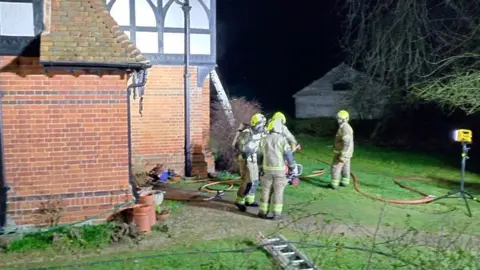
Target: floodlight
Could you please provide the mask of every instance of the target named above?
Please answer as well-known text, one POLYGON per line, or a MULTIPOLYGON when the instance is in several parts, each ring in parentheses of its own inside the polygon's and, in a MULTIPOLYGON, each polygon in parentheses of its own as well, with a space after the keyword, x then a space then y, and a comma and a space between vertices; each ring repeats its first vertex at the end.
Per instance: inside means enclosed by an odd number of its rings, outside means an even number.
POLYGON ((475 201, 480 202, 479 200, 465 190, 464 176, 465 174, 466 161, 469 159, 468 152, 471 148, 466 145, 472 143, 472 131, 465 129, 458 129, 453 131, 453 140, 457 142, 461 142, 462 146, 461 163, 460 188, 455 190, 450 191, 449 193, 442 196, 438 197, 431 201, 431 202, 446 198, 450 198, 454 197, 461 198, 465 201, 465 203, 469 216, 472 217, 472 215, 469 204, 468 205, 467 198, 475 201))
POLYGON ((453 140, 457 142, 465 143, 469 143, 468 144, 472 143, 472 131, 467 129, 458 129, 453 131, 453 140))

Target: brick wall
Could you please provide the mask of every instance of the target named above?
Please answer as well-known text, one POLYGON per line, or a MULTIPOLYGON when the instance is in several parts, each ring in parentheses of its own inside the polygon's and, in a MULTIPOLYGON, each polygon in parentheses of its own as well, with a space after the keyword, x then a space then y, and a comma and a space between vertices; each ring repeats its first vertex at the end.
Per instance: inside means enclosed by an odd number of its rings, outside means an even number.
MULTIPOLYGON (((183 76, 184 70, 182 66, 154 66, 149 70, 143 105, 143 116, 141 117, 138 111, 138 100, 132 100, 132 133, 134 162, 140 167, 152 168, 157 163, 163 164, 168 168, 173 168, 177 173, 184 174, 184 95, 183 76)), ((191 111, 192 161, 192 175, 204 175, 213 170, 213 159, 209 147, 210 111, 210 86, 208 76, 204 82, 203 87, 197 87, 197 68, 191 68, 191 111)))
MULTIPOLYGON (((60 222, 79 221, 110 209, 114 205, 131 199, 131 191, 128 182, 127 113, 125 92, 128 84, 125 74, 104 73, 93 75, 79 72, 51 71, 47 74, 36 58, 24 58, 0 57, 0 89, 3 94, 2 102, 4 151, 7 183, 13 188, 8 194, 8 214, 18 225, 42 223, 42 216, 38 211, 42 202, 60 198, 66 211, 60 222)), ((138 114, 138 99, 132 101, 132 133, 134 162, 151 167, 158 162, 183 174, 184 170, 184 126, 183 67, 156 66, 149 71, 148 83, 145 90, 143 118, 138 114)), ((197 87, 196 68, 192 68, 191 130, 193 153, 193 174, 205 175, 208 169, 213 170, 213 159, 209 149, 209 82, 208 77, 201 88, 197 87)))
POLYGON ((36 58, 22 58, 0 57, 0 89, 3 93, 2 101, 4 150, 6 173, 6 182, 13 188, 8 194, 8 215, 18 224, 40 224, 42 216, 38 214, 39 203, 60 197, 65 207, 65 213, 61 222, 81 220, 105 211, 114 205, 130 199, 130 189, 128 181, 127 116, 125 96, 126 77, 121 74, 86 75, 78 72, 73 75, 67 72, 62 73, 50 71, 47 75, 36 58))

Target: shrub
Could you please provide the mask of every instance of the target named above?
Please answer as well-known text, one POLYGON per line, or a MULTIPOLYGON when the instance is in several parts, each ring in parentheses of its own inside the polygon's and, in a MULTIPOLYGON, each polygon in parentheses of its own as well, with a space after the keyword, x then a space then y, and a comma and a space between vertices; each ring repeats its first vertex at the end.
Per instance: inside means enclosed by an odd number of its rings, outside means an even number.
POLYGON ((217 169, 230 171, 231 172, 239 171, 235 161, 235 152, 232 143, 238 127, 242 123, 248 124, 252 116, 256 113, 261 112, 261 107, 259 103, 255 101, 249 101, 242 97, 240 98, 232 98, 230 101, 235 120, 234 126, 232 128, 219 100, 211 103, 211 128, 212 150, 215 154, 215 165, 217 169))

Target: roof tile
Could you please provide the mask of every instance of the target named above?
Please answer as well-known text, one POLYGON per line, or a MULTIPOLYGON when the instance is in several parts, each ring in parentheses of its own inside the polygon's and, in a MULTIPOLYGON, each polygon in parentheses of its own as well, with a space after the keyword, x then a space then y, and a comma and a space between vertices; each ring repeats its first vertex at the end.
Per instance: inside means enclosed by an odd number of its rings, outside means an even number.
POLYGON ((106 9, 104 1, 100 0, 51 0, 51 5, 50 28, 48 32, 43 33, 41 37, 41 56, 40 60, 43 62, 79 62, 83 63, 94 62, 98 62, 112 64, 148 64, 149 62, 146 58, 117 24, 106 9))

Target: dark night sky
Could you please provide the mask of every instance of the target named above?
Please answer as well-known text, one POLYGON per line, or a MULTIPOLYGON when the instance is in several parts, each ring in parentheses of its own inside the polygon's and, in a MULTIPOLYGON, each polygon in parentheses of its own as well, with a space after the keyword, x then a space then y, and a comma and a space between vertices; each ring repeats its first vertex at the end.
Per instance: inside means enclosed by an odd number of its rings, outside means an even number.
POLYGON ((225 88, 232 96, 245 96, 249 99, 255 99, 261 102, 265 110, 281 110, 288 114, 292 114, 294 109, 292 95, 319 77, 342 61, 338 42, 341 20, 334 9, 335 0, 327 1, 314 0, 296 1, 221 0, 217 2, 218 64, 220 75, 225 88))

